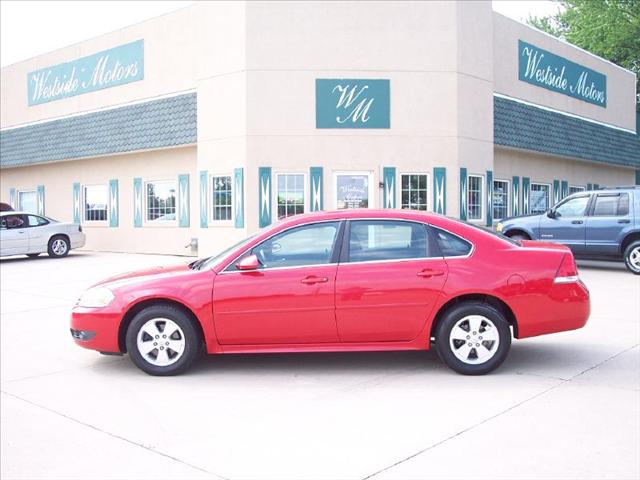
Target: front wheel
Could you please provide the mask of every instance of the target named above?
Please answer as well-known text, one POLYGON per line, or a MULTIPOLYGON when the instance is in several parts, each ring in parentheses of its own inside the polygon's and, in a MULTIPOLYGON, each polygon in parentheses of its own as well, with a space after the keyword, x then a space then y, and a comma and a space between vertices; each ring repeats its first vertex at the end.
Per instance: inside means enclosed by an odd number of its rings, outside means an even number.
POLYGON ((202 339, 191 318, 183 311, 173 306, 167 305, 155 305, 144 309, 135 316, 128 328, 126 335, 126 345, 130 358, 137 367, 151 375, 162 376, 175 375, 181 373, 190 367, 202 351, 202 339))
POLYGON ((636 240, 626 247, 624 254, 624 259, 626 267, 629 271, 637 275, 640 275, 640 240, 636 240))
POLYGON ((438 354, 445 364, 457 372, 466 375, 480 375, 488 373, 499 367, 505 359, 510 349, 511 341, 511 333, 508 322, 500 312, 488 304, 480 302, 464 302, 447 311, 439 324, 436 336, 436 347, 438 354))

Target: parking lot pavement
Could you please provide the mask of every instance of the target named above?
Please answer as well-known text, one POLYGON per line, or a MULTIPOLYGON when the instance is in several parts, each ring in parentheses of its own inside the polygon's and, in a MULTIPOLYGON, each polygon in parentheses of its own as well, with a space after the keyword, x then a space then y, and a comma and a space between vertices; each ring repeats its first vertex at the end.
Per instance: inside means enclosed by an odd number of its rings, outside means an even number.
POLYGON ((592 318, 583 330, 514 342, 509 358, 496 373, 481 377, 460 377, 441 364, 434 352, 282 354, 213 356, 203 359, 194 369, 181 377, 153 378, 136 369, 126 357, 107 357, 74 346, 68 330, 70 308, 83 289, 106 276, 143 267, 188 262, 187 258, 143 255, 76 252, 62 260, 16 258, 0 260, 1 394, 1 478, 74 478, 223 478, 234 479, 307 478, 374 479, 421 478, 640 478, 640 277, 627 273, 621 264, 582 262, 580 272, 592 295, 592 318))

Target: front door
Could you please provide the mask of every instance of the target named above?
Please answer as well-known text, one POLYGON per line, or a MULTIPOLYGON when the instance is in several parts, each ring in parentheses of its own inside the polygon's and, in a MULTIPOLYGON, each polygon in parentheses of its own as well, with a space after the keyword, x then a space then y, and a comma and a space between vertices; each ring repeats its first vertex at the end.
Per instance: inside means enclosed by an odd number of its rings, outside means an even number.
POLYGON ((624 229, 628 229, 633 220, 629 198, 629 193, 598 193, 586 221, 586 252, 591 255, 619 255, 620 238, 624 229))
POLYGON ((423 223, 389 220, 352 220, 345 234, 348 238, 339 264, 336 282, 336 316, 341 342, 404 341, 414 339, 423 328, 444 285, 448 271, 444 259, 431 248, 427 228, 423 223))
POLYGON ((9 214, 1 217, 0 230, 0 252, 1 256, 26 254, 28 252, 29 244, 26 220, 26 216, 19 214, 9 214))
POLYGON ((540 239, 561 243, 567 246, 576 254, 584 253, 585 247, 585 229, 586 211, 590 196, 587 194, 571 198, 563 201, 555 207, 551 217, 546 214, 542 214, 540 222, 540 239))
POLYGON ((261 265, 256 271, 238 271, 233 264, 215 277, 213 292, 213 308, 216 333, 220 344, 290 344, 332 342, 338 341, 334 307, 334 294, 337 265, 334 256, 334 248, 338 241, 340 222, 323 222, 291 228, 264 241, 244 254, 257 256, 261 265))

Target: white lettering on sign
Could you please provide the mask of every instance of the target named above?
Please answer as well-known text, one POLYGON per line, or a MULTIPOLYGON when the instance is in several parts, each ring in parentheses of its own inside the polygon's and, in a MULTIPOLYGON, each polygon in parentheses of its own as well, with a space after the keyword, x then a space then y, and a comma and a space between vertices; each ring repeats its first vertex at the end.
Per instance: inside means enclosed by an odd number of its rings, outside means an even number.
POLYGON ((353 124, 360 120, 363 124, 369 120, 368 113, 375 98, 368 98, 364 96, 360 99, 361 95, 368 89, 368 85, 358 88, 358 85, 344 85, 336 85, 331 93, 338 91, 340 96, 335 108, 343 108, 347 113, 344 117, 336 116, 336 121, 341 124, 350 120, 353 124))

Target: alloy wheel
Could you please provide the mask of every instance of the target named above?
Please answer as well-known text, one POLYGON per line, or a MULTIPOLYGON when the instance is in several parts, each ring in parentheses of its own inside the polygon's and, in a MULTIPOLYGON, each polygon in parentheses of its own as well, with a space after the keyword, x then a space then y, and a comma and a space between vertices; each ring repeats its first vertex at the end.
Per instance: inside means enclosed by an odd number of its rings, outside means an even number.
POLYGON ((55 255, 60 256, 64 255, 67 251, 67 244, 64 239, 57 238, 59 239, 54 240, 51 248, 55 255))
POLYGON ((140 329, 137 336, 137 348, 142 357, 150 364, 161 367, 171 365, 177 362, 181 357, 184 351, 186 343, 184 333, 177 323, 167 318, 154 318, 147 321, 140 329))
POLYGON ((492 321, 487 317, 480 315, 468 315, 457 321, 451 331, 449 338, 449 342, 451 350, 458 359, 467 364, 473 365, 482 364, 493 358, 498 350, 500 339, 498 330, 492 321))

